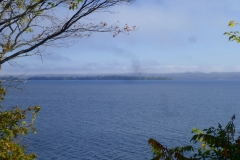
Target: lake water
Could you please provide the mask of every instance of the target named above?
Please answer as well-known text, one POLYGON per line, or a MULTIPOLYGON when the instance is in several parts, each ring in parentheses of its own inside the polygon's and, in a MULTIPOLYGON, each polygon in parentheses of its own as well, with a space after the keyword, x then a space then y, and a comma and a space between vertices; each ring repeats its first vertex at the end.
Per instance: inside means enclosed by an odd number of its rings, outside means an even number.
POLYGON ((189 141, 192 137, 191 130, 194 127, 201 129, 213 126, 217 126, 218 121, 225 126, 233 114, 236 114, 236 129, 240 132, 240 81, 221 80, 201 81, 183 81, 174 80, 170 81, 31 81, 22 86, 23 90, 15 93, 11 89, 8 94, 4 103, 5 107, 18 105, 23 108, 30 106, 37 105, 41 106, 41 111, 36 119, 37 135, 28 136, 23 140, 27 145, 27 150, 38 154, 38 160, 96 160, 146 160, 152 158, 151 148, 147 142, 149 138, 155 138, 163 144, 172 147, 191 144, 189 141))

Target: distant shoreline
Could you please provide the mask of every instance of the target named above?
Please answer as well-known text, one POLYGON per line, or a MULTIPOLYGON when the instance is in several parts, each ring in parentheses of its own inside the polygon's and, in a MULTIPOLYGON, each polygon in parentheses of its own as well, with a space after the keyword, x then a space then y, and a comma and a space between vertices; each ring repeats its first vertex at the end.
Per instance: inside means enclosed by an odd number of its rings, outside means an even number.
POLYGON ((172 80, 172 78, 166 77, 155 77, 139 76, 93 76, 79 77, 75 76, 67 77, 58 76, 60 77, 50 77, 40 76, 36 76, 34 77, 30 77, 26 79, 29 80, 172 80))
POLYGON ((12 75, 6 76, 8 75, 0 75, 0 79, 3 80, 32 80, 240 80, 240 72, 233 72, 213 73, 201 73, 203 72, 196 73, 192 73, 188 72, 190 73, 176 73, 156 74, 128 74, 122 75, 118 74, 108 75, 101 75, 103 74, 97 75, 56 75, 52 74, 48 75, 22 75, 16 76, 12 75))

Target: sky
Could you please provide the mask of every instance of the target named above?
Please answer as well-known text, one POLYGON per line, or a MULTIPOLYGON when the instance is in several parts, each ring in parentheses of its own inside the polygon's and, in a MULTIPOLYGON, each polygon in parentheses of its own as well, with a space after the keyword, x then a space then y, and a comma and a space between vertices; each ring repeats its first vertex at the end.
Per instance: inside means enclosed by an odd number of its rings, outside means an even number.
POLYGON ((222 34, 227 31, 235 31, 240 30, 240 25, 230 29, 228 25, 230 20, 240 21, 240 1, 218 0, 137 0, 132 5, 116 6, 110 10, 117 12, 115 14, 103 13, 95 13, 83 21, 91 23, 107 22, 107 24, 115 24, 118 20, 121 27, 127 24, 130 26, 136 25, 138 29, 128 35, 121 34, 114 38, 110 33, 94 33, 88 38, 79 38, 74 44, 70 43, 68 47, 56 48, 47 48, 44 52, 45 56, 37 56, 25 57, 16 59, 10 63, 5 63, 2 67, 1 75, 23 74, 27 75, 50 74, 76 74, 80 75, 103 74, 151 73, 157 74, 170 73, 195 72, 240 72, 240 44, 235 42, 228 41, 228 37, 222 34))

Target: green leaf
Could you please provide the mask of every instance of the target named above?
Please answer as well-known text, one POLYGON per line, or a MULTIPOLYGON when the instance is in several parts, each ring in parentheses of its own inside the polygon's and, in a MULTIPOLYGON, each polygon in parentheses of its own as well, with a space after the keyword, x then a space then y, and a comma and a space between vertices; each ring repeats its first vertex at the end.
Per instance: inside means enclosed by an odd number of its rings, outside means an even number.
POLYGON ((229 37, 229 42, 232 38, 233 40, 234 35, 233 35, 229 37))
POLYGON ((194 135, 190 141, 192 141, 196 142, 196 141, 198 137, 198 135, 194 135))

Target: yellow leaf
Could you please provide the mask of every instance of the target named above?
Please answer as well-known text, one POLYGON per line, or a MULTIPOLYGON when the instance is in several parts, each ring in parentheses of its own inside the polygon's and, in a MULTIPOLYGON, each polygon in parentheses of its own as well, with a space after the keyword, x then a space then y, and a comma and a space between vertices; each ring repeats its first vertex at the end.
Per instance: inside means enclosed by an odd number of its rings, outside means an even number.
POLYGON ((235 25, 233 20, 231 20, 228 25, 229 26, 232 28, 233 26, 234 28, 234 24, 235 25))

